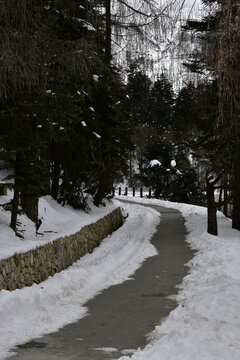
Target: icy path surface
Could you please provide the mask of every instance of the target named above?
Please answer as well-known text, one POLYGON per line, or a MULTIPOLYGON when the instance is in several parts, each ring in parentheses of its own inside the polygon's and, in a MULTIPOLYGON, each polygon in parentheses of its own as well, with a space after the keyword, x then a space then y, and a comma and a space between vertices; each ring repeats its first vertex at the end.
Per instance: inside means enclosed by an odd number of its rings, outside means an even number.
MULTIPOLYGON (((161 211, 161 221, 151 240, 152 246, 149 241, 149 227, 153 227, 148 219, 150 214, 155 213, 153 209, 134 206, 129 207, 129 225, 136 216, 135 226, 126 227, 127 232, 125 236, 115 238, 121 248, 115 247, 116 252, 113 258, 114 266, 118 266, 118 276, 126 280, 126 268, 130 267, 128 274, 132 273, 132 278, 119 285, 112 286, 85 304, 89 315, 76 322, 65 327, 59 331, 27 343, 22 346, 13 360, 97 360, 116 359, 123 355, 133 353, 136 348, 146 346, 146 337, 163 318, 178 305, 167 297, 177 293, 176 285, 180 283, 189 269, 183 265, 192 257, 192 252, 184 240, 186 233, 182 216, 178 211, 165 208, 155 207, 161 211), (137 264, 136 259, 141 256, 140 261, 150 255, 156 255, 147 259, 138 270, 134 273, 137 264), (128 245, 122 251, 121 242, 125 243, 126 237, 128 245)), ((97 268, 98 272, 93 286, 97 287, 102 280, 101 272, 106 272, 106 268, 110 269, 108 277, 112 279, 114 273, 110 274, 111 269, 104 264, 110 260, 108 253, 101 259, 97 268)), ((96 259, 92 258, 92 263, 96 264, 96 259)))
MULTIPOLYGON (((88 300, 92 298, 108 287, 121 283, 128 279, 141 265, 146 258, 156 255, 158 250, 150 243, 150 239, 154 232, 159 221, 159 215, 154 209, 145 209, 141 206, 133 206, 124 206, 129 213, 129 217, 121 228, 104 240, 100 247, 96 248, 92 254, 85 256, 68 269, 59 273, 38 285, 11 292, 4 290, 0 291, 0 360, 5 359, 10 353, 11 349, 18 345, 40 336, 56 331, 65 325, 84 317, 87 313, 88 309, 84 306, 88 300)), ((116 202, 115 206, 120 204, 116 202)))

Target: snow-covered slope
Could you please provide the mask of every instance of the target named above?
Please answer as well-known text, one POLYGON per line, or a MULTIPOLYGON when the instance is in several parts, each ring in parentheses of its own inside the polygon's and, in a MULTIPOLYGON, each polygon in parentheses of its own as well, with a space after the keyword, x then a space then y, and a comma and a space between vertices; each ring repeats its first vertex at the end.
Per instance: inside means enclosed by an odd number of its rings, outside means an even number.
MULTIPOLYGON (((135 351, 132 356, 122 356, 121 360, 207 360, 240 360, 240 320, 239 309, 240 287, 240 233, 232 229, 230 220, 218 212, 219 233, 217 237, 209 235, 206 231, 207 215, 206 208, 151 199, 130 198, 122 198, 139 202, 176 208, 181 211, 186 220, 186 226, 189 233, 187 240, 190 246, 196 250, 196 254, 189 264, 190 272, 179 287, 180 291, 176 298, 178 306, 153 332, 146 347, 135 351)), ((131 214, 122 228, 106 239, 91 255, 87 255, 68 269, 58 274, 39 285, 11 292, 5 291, 0 291, 0 360, 5 359, 11 348, 20 343, 53 331, 84 316, 88 310, 83 305, 102 290, 110 286, 124 281, 135 272, 145 258, 156 254, 156 250, 150 243, 150 238, 154 231, 159 220, 158 214, 152 209, 123 204, 124 208, 131 214)), ((130 353, 127 349, 123 354, 130 353)), ((120 204, 115 200, 115 206, 120 204)))
MULTIPOLYGON (((90 201, 89 204, 91 212, 88 214, 80 210, 74 210, 72 207, 68 206, 63 207, 49 196, 46 196, 39 199, 39 217, 42 221, 42 224, 38 231, 38 236, 36 233, 35 224, 23 214, 18 217, 19 224, 19 229, 23 233, 24 239, 15 236, 15 234, 9 226, 10 222, 10 212, 3 211, 2 207, 0 207, 0 260, 13 255, 14 253, 25 252, 38 246, 54 240, 58 238, 76 233, 84 226, 95 222, 116 208, 115 204, 110 203, 105 207, 96 208, 90 201)), ((11 198, 11 194, 9 191, 9 196, 0 196, 0 204, 8 202, 11 198)))

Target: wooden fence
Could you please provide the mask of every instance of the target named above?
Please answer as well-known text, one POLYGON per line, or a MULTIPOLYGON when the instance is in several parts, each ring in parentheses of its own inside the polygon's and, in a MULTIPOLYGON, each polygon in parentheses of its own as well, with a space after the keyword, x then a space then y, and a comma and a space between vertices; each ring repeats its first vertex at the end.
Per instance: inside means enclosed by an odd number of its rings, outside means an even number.
POLYGON ((131 188, 125 187, 122 192, 122 188, 120 187, 117 189, 115 189, 115 193, 117 192, 119 196, 123 195, 124 196, 134 196, 132 197, 138 196, 142 198, 145 197, 150 198, 154 197, 152 195, 152 189, 150 188, 149 187, 146 191, 146 188, 131 188))

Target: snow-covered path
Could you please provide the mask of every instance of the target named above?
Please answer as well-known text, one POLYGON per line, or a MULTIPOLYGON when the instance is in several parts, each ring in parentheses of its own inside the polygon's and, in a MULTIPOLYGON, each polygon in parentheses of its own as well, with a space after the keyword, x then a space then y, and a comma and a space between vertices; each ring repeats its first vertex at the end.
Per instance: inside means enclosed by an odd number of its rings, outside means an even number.
MULTIPOLYGON (((122 355, 131 353, 130 349, 135 349, 146 344, 144 335, 152 331, 162 318, 166 317, 177 304, 167 297, 177 293, 176 285, 180 283, 187 272, 187 268, 183 265, 188 262, 192 256, 192 252, 184 240, 186 233, 182 216, 178 211, 161 207, 154 208, 161 211, 161 221, 151 241, 154 247, 145 239, 146 246, 140 244, 145 241, 135 242, 135 250, 129 253, 119 268, 122 272, 124 267, 128 268, 132 266, 132 275, 134 271, 135 256, 140 252, 136 246, 141 246, 142 257, 146 258, 152 255, 133 276, 130 281, 126 281, 120 285, 112 286, 85 304, 87 306, 89 315, 73 324, 69 325, 57 332, 40 338, 33 342, 28 343, 19 350, 17 355, 11 358, 17 360, 55 360, 60 359, 83 360, 94 360, 117 359, 122 355)), ((138 222, 138 228, 127 229, 135 232, 129 233, 129 243, 139 232, 140 226, 151 226, 148 212, 155 211, 144 207, 138 212, 137 217, 140 218, 140 211, 142 212, 141 222, 138 222)), ((144 235, 149 238, 148 231, 144 235)), ((117 258, 121 261, 118 253, 117 258)))
MULTIPOLYGON (((154 199, 122 197, 122 199, 150 205, 164 206, 179 210, 185 218, 185 225, 188 231, 187 240, 192 249, 196 250, 195 256, 188 264, 190 268, 179 288, 179 293, 175 299, 178 305, 160 325, 156 326, 145 348, 141 348, 120 354, 109 340, 116 336, 118 328, 123 328, 125 334, 131 338, 130 328, 115 323, 113 331, 96 346, 100 348, 89 358, 94 360, 119 358, 128 360, 240 360, 240 318, 239 314, 240 282, 240 232, 231 228, 231 221, 218 212, 219 236, 212 236, 207 233, 207 211, 204 207, 170 202, 154 199)), ((128 209, 130 214, 123 227, 109 237, 90 255, 85 256, 73 266, 41 284, 13 292, 0 291, 0 359, 6 359, 15 345, 26 343, 14 360, 53 360, 66 359, 65 346, 69 343, 73 353, 72 359, 82 360, 75 347, 83 347, 85 335, 81 337, 70 333, 67 343, 60 337, 63 330, 57 331, 65 325, 76 322, 71 327, 78 326, 76 320, 87 321, 91 316, 84 318, 88 311, 86 304, 92 312, 91 304, 104 298, 106 288, 110 292, 116 288, 110 286, 122 283, 133 288, 134 281, 126 281, 141 266, 143 261, 148 258, 139 272, 156 257, 157 250, 149 241, 159 222, 159 217, 154 209, 133 205, 128 209), (52 335, 41 338, 45 333, 52 335), (61 341, 57 344, 58 336, 61 341), (96 296, 102 291, 102 295, 96 296)), ((150 297, 148 292, 138 297, 147 301, 154 300, 157 304, 163 300, 162 291, 152 292, 150 297)), ((127 314, 124 307, 110 315, 119 314, 120 318, 130 317, 131 312, 127 314)), ((94 325, 87 330, 92 332, 91 339, 101 332, 94 325)), ((103 312, 102 323, 103 328, 112 319, 103 312)), ((143 317, 145 306, 137 320, 137 324, 143 317)), ((140 329, 139 339, 147 331, 140 329)), ((132 346, 123 344, 118 350, 132 346)), ((102 312, 106 304, 100 304, 100 311, 102 312)), ((158 312, 157 321, 162 316, 158 312)), ((90 360, 84 355, 83 360, 90 360)), ((152 326, 157 322, 155 317, 152 326)), ((163 271, 162 276, 168 276, 163 271)), ((119 301, 121 293, 115 302, 119 301)), ((119 206, 119 201, 114 204, 119 206)))
MULTIPOLYGON (((222 213, 218 212, 219 236, 214 236, 207 233, 207 208, 198 206, 176 203, 154 199, 138 198, 127 198, 138 203, 167 206, 180 210, 186 221, 185 225, 188 231, 187 241, 192 249, 196 250, 195 256, 189 263, 190 271, 183 281, 179 288, 179 293, 177 297, 178 307, 172 311, 168 317, 153 331, 149 344, 143 349, 139 349, 132 355, 130 360, 240 360, 240 318, 239 314, 240 282, 240 232, 231 228, 231 220, 225 217, 222 213)), ((130 356, 123 356, 120 360, 129 360, 130 356)))
MULTIPOLYGON (((56 274, 40 284, 13 291, 0 290, 0 360, 6 359, 14 347, 36 338, 56 331, 60 328, 76 321, 86 316, 88 309, 84 304, 105 289, 125 281, 138 269, 146 258, 156 255, 156 250, 150 242, 150 238, 156 230, 159 220, 159 215, 155 210, 136 205, 131 206, 129 216, 123 226, 103 241, 101 245, 90 254, 83 257, 66 270, 56 274)), ((81 216, 76 219, 76 223, 81 223, 81 216)), ((115 206, 120 206, 119 202, 115 202, 115 206)), ((128 205, 123 207, 128 211, 128 205)))

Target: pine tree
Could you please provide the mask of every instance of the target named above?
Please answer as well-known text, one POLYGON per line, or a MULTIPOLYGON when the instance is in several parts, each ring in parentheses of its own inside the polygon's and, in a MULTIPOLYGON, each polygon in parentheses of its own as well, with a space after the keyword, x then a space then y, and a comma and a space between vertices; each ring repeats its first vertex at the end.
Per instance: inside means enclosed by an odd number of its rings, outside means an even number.
POLYGON ((161 74, 160 78, 154 83, 150 93, 149 100, 149 118, 148 123, 152 125, 153 129, 159 134, 164 131, 171 126, 172 118, 172 112, 174 101, 174 95, 171 83, 168 80, 164 74, 161 74))
POLYGON ((118 102, 121 92, 121 81, 106 59, 104 53, 105 45, 102 14, 90 3, 83 0, 63 1, 48 1, 47 5, 43 2, 35 0, 30 2, 24 0, 19 7, 19 2, 13 0, 0 3, 0 44, 6 56, 1 58, 1 64, 7 77, 1 72, 0 98, 2 111, 0 116, 1 130, 1 140, 3 148, 15 152, 15 160, 5 165, 14 169, 14 197, 11 206, 12 214, 11 227, 17 232, 17 214, 21 208, 37 225, 38 219, 38 200, 40 196, 51 193, 55 199, 63 203, 68 203, 76 207, 86 207, 85 190, 95 187, 95 195, 99 186, 107 186, 95 202, 98 206, 107 194, 122 163, 123 152, 120 144, 116 148, 116 142, 122 134, 119 130, 122 119, 117 112, 118 102), (8 62, 14 51, 17 55, 15 64, 8 62), (113 167, 112 177, 100 175, 106 171, 110 173, 113 167), (104 165, 104 170, 99 168, 99 154, 101 154, 101 166, 104 165), (27 51, 30 43, 32 52, 27 51), (104 156, 109 159, 105 164, 104 156))

